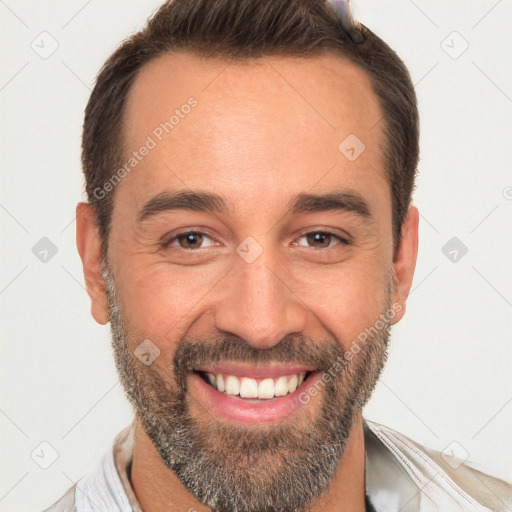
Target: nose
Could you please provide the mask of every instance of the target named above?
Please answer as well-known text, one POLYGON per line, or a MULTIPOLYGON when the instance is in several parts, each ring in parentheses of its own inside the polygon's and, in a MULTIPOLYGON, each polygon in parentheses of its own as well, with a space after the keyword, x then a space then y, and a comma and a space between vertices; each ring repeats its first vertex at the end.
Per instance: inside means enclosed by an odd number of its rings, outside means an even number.
POLYGON ((237 261, 234 267, 221 284, 223 288, 222 298, 218 303, 215 315, 216 326, 220 331, 239 337, 255 348, 271 348, 287 335, 304 331, 307 321, 308 308, 301 300, 293 289, 293 284, 287 273, 271 261, 271 257, 266 257, 265 252, 250 264, 241 259, 237 261))

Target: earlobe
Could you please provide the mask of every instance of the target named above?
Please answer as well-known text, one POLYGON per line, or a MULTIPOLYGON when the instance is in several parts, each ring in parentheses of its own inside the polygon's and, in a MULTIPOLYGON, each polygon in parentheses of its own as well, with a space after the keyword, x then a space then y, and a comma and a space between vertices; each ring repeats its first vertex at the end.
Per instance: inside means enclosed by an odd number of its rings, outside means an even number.
POLYGON ((417 259, 418 247, 418 238, 419 212, 416 206, 410 206, 406 218, 402 227, 402 237, 401 242, 393 263, 396 276, 395 289, 393 296, 393 302, 396 306, 395 307, 396 314, 393 319, 392 324, 396 323, 405 315, 406 303, 412 284, 417 259))
POLYGON ((108 302, 105 287, 105 283, 101 271, 101 267, 103 259, 101 241, 97 224, 96 215, 93 207, 90 203, 78 202, 76 210, 76 242, 78 251, 82 262, 85 282, 87 292, 91 300, 91 313, 93 317, 99 324, 104 325, 109 322, 108 309, 108 302))

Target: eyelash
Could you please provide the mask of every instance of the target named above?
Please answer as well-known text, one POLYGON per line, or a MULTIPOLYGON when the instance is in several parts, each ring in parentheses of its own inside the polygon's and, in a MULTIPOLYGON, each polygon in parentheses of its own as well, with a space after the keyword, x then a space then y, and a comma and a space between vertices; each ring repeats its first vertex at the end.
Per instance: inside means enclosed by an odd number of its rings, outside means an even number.
MULTIPOLYGON (((188 234, 196 234, 205 236, 211 239, 213 238, 207 233, 203 231, 197 230, 188 230, 177 234, 170 238, 162 241, 160 245, 164 249, 169 248, 173 242, 178 240, 178 238, 188 234)), ((317 230, 303 232, 299 235, 299 239, 310 234, 318 234, 327 235, 338 240, 340 243, 340 245, 350 245, 350 242, 344 238, 329 231, 317 230)), ((175 250, 179 252, 197 252, 203 248, 195 249, 190 249, 176 248, 175 250)), ((321 250, 325 250, 333 248, 329 246, 330 247, 324 248, 317 248, 311 247, 314 249, 321 250)))

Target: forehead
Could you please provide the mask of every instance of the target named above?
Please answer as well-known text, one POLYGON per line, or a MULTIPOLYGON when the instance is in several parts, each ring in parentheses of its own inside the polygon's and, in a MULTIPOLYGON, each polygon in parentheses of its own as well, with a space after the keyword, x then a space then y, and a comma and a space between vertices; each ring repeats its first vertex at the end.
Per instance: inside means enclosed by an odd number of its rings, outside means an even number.
POLYGON ((306 58, 275 56, 238 62, 200 57, 186 51, 162 55, 143 67, 130 90, 125 108, 123 134, 126 162, 144 146, 151 148, 131 166, 129 174, 117 187, 116 197, 128 199, 134 207, 163 190, 182 188, 210 189, 232 199, 241 212, 244 206, 264 199, 266 204, 285 204, 287 197, 315 188, 324 191, 342 186, 352 189, 365 189, 383 197, 374 199, 386 203, 388 194, 383 184, 381 129, 379 121, 383 115, 367 74, 348 60, 332 54, 322 54, 306 58), (347 157, 346 149, 354 145, 357 152, 364 150, 356 160, 347 157))

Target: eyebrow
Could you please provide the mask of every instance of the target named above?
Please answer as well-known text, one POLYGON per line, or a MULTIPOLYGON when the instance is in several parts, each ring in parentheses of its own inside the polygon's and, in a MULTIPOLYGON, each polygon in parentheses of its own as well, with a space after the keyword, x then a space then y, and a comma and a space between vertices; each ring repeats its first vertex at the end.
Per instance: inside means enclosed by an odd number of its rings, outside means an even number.
MULTIPOLYGON (((145 203, 138 213, 138 222, 141 222, 160 213, 178 210, 183 210, 216 213, 224 213, 228 211, 227 201, 218 194, 203 191, 181 190, 179 191, 166 191, 160 193, 145 203)), ((329 211, 336 211, 354 213, 370 222, 374 220, 369 204, 358 192, 351 190, 343 190, 320 194, 301 193, 291 198, 288 204, 288 212, 294 215, 305 213, 317 213, 329 211)))
POLYGON ((288 208, 292 214, 310 213, 330 211, 341 211, 353 213, 371 221, 373 218, 369 204, 358 192, 348 190, 346 191, 339 191, 322 194, 317 194, 301 193, 291 199, 288 204, 288 208))

